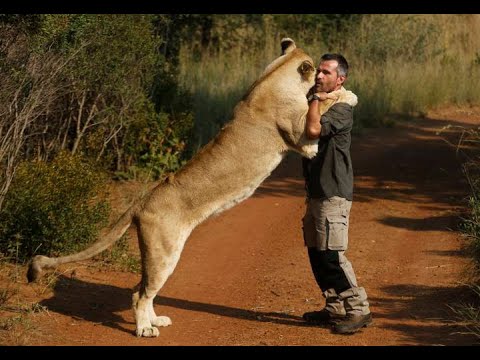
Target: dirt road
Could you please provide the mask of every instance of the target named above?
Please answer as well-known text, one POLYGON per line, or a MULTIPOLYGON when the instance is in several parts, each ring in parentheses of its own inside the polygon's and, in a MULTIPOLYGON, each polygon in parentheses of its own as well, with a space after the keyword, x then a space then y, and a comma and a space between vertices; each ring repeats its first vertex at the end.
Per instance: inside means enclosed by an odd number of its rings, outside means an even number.
MULTIPOLYGON (((40 294, 40 285, 19 284, 19 291, 25 301, 39 302, 48 309, 28 316, 29 329, 15 334, 0 330, 0 342, 4 345, 22 344, 35 345, 466 345, 477 342, 473 336, 459 334, 463 329, 452 322, 454 315, 446 305, 460 299, 464 271, 469 261, 462 251, 462 239, 455 230, 459 214, 463 213, 468 188, 455 153, 445 139, 459 139, 455 128, 436 136, 438 129, 448 124, 470 126, 480 124, 480 110, 451 110, 428 114, 426 118, 405 120, 392 128, 368 130, 354 138, 352 151, 355 173, 355 185, 348 256, 354 267, 360 285, 366 287, 374 318, 373 325, 354 335, 338 335, 325 328, 306 325, 301 318, 303 312, 323 308, 324 301, 311 273, 301 235, 301 220, 304 210, 304 193, 298 156, 289 156, 251 198, 220 215, 205 222, 192 233, 176 269, 156 300, 156 313, 171 316, 174 325, 160 330, 160 337, 152 339, 135 338, 130 289, 139 281, 139 274, 107 271, 83 264, 77 266, 75 277, 71 278, 69 270, 57 282, 53 289, 40 294)), ((4 310, 0 316, 12 316, 4 310)))

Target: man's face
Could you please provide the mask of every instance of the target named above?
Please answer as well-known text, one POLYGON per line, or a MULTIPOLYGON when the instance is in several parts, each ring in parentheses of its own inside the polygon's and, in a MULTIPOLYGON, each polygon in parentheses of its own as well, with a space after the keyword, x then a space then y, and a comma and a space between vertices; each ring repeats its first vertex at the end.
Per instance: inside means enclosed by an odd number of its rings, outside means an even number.
POLYGON ((337 72, 338 62, 335 60, 327 60, 321 62, 317 69, 316 82, 315 86, 316 92, 331 92, 340 89, 342 85, 345 80, 345 76, 338 76, 337 72))

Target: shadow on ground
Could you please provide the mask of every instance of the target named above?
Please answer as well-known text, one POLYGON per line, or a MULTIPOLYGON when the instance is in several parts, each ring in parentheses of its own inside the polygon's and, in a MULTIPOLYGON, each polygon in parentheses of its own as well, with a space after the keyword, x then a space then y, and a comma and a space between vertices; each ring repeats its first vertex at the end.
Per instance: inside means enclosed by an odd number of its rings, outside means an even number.
MULTIPOLYGON (((116 313, 130 309, 132 290, 127 288, 120 288, 116 286, 86 282, 78 279, 62 276, 58 278, 54 288, 54 297, 41 301, 39 305, 46 306, 49 311, 59 313, 79 320, 83 320, 95 323, 131 334, 132 330, 127 329, 124 325, 135 325, 116 313)), ((259 322, 268 322, 285 325, 306 326, 301 317, 286 313, 278 312, 268 312, 256 311, 215 304, 205 303, 162 296, 157 296, 154 304, 180 309, 206 313, 227 317, 259 322)))
POLYGON ((380 304, 375 306, 376 311, 375 318, 388 320, 381 325, 383 328, 393 330, 401 334, 407 344, 436 345, 476 345, 480 344, 478 339, 475 335, 466 333, 467 329, 452 309, 462 304, 478 302, 478 298, 466 286, 446 287, 435 287, 407 284, 384 286, 382 290, 388 297, 380 299, 370 296, 370 302, 380 304))
POLYGON ((434 216, 425 218, 417 219, 397 217, 386 217, 380 220, 380 223, 393 227, 401 228, 416 231, 446 231, 450 230, 457 229, 460 222, 460 218, 456 215, 449 215, 447 216, 434 216))
MULTIPOLYGON (((380 326, 400 333, 406 343, 426 345, 440 344, 445 345, 469 345, 478 344, 478 338, 472 335, 464 334, 465 328, 452 320, 452 311, 447 305, 463 302, 475 301, 470 292, 463 286, 448 288, 411 285, 395 285, 381 288, 389 297, 380 299, 370 296, 370 300, 374 305, 374 326, 380 326), (415 320, 415 325, 408 324, 410 320, 415 320)), ((116 313, 131 308, 131 290, 110 285, 92 283, 60 276, 54 289, 55 296, 40 303, 50 311, 69 316, 74 319, 87 321, 132 334, 134 325, 116 313)), ((299 316, 281 312, 269 312, 257 311, 163 296, 158 296, 155 300, 156 305, 197 312, 207 313, 224 317, 234 318, 257 322, 267 322, 282 325, 303 327, 308 326, 299 316)))
POLYGON ((132 290, 115 286, 109 285, 86 282, 75 278, 70 278, 62 275, 58 279, 54 287, 54 297, 41 301, 40 305, 46 306, 48 310, 65 315, 69 316, 75 319, 88 321, 94 323, 99 323, 105 326, 128 333, 133 332, 123 327, 122 324, 131 324, 123 319, 123 317, 115 313, 131 308, 131 302, 132 290))

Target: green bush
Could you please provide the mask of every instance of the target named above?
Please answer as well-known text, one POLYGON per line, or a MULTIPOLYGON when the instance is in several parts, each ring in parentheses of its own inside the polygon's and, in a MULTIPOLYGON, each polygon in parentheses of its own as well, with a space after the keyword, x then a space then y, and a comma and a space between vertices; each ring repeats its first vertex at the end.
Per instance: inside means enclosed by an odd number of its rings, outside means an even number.
POLYGON ((0 216, 0 252, 18 260, 24 260, 35 254, 43 254, 51 256, 56 256, 77 251, 96 238, 100 229, 107 225, 109 211, 110 209, 106 199, 107 194, 105 189, 107 178, 92 165, 79 156, 73 156, 65 152, 60 154, 51 162, 35 161, 22 163, 18 169, 10 190, 5 200, 4 207, 0 216))
POLYGON ((132 178, 140 180, 157 180, 166 177, 169 173, 177 171, 186 161, 189 158, 190 154, 186 147, 185 139, 189 137, 193 124, 193 115, 189 112, 179 112, 172 115, 165 112, 154 113, 152 110, 152 116, 146 121, 138 121, 129 127, 124 143, 123 150, 126 158, 131 159, 127 164, 126 171, 117 171, 115 174, 117 178, 128 179, 132 178))
POLYGON ((86 157, 101 162, 103 167, 114 172, 129 174, 131 168, 136 168, 143 174, 152 174, 155 179, 165 172, 164 168, 174 169, 188 154, 188 147, 180 144, 187 142, 193 123, 190 96, 177 87, 176 64, 180 33, 176 29, 187 26, 188 16, 136 14, 44 14, 36 16, 13 16, 0 14, 0 51, 0 82, 4 91, 0 91, 0 108, 13 108, 12 101, 18 101, 17 107, 29 109, 24 103, 35 95, 41 99, 33 101, 35 113, 31 115, 21 153, 22 161, 37 158, 51 160, 59 151, 68 149, 73 154, 81 153, 86 157), (46 91, 37 90, 38 86, 53 83, 46 91), (168 142, 178 143, 173 152, 168 142), (16 93, 19 88, 24 91, 16 93))

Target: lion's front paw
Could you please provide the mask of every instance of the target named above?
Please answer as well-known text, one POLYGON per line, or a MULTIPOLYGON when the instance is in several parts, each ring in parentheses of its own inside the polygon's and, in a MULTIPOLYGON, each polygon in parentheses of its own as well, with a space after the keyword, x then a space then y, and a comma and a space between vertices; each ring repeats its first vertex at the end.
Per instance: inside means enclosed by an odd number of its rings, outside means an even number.
POLYGON ((155 327, 144 327, 142 328, 138 328, 136 329, 136 333, 137 337, 158 337, 159 335, 159 330, 155 327))
POLYGON ((315 144, 302 146, 302 155, 310 159, 314 157, 315 157, 318 151, 318 143, 315 144))
POLYGON ((151 320, 151 324, 154 326, 164 327, 168 326, 172 324, 172 322, 170 318, 166 316, 158 316, 153 320, 151 320))

